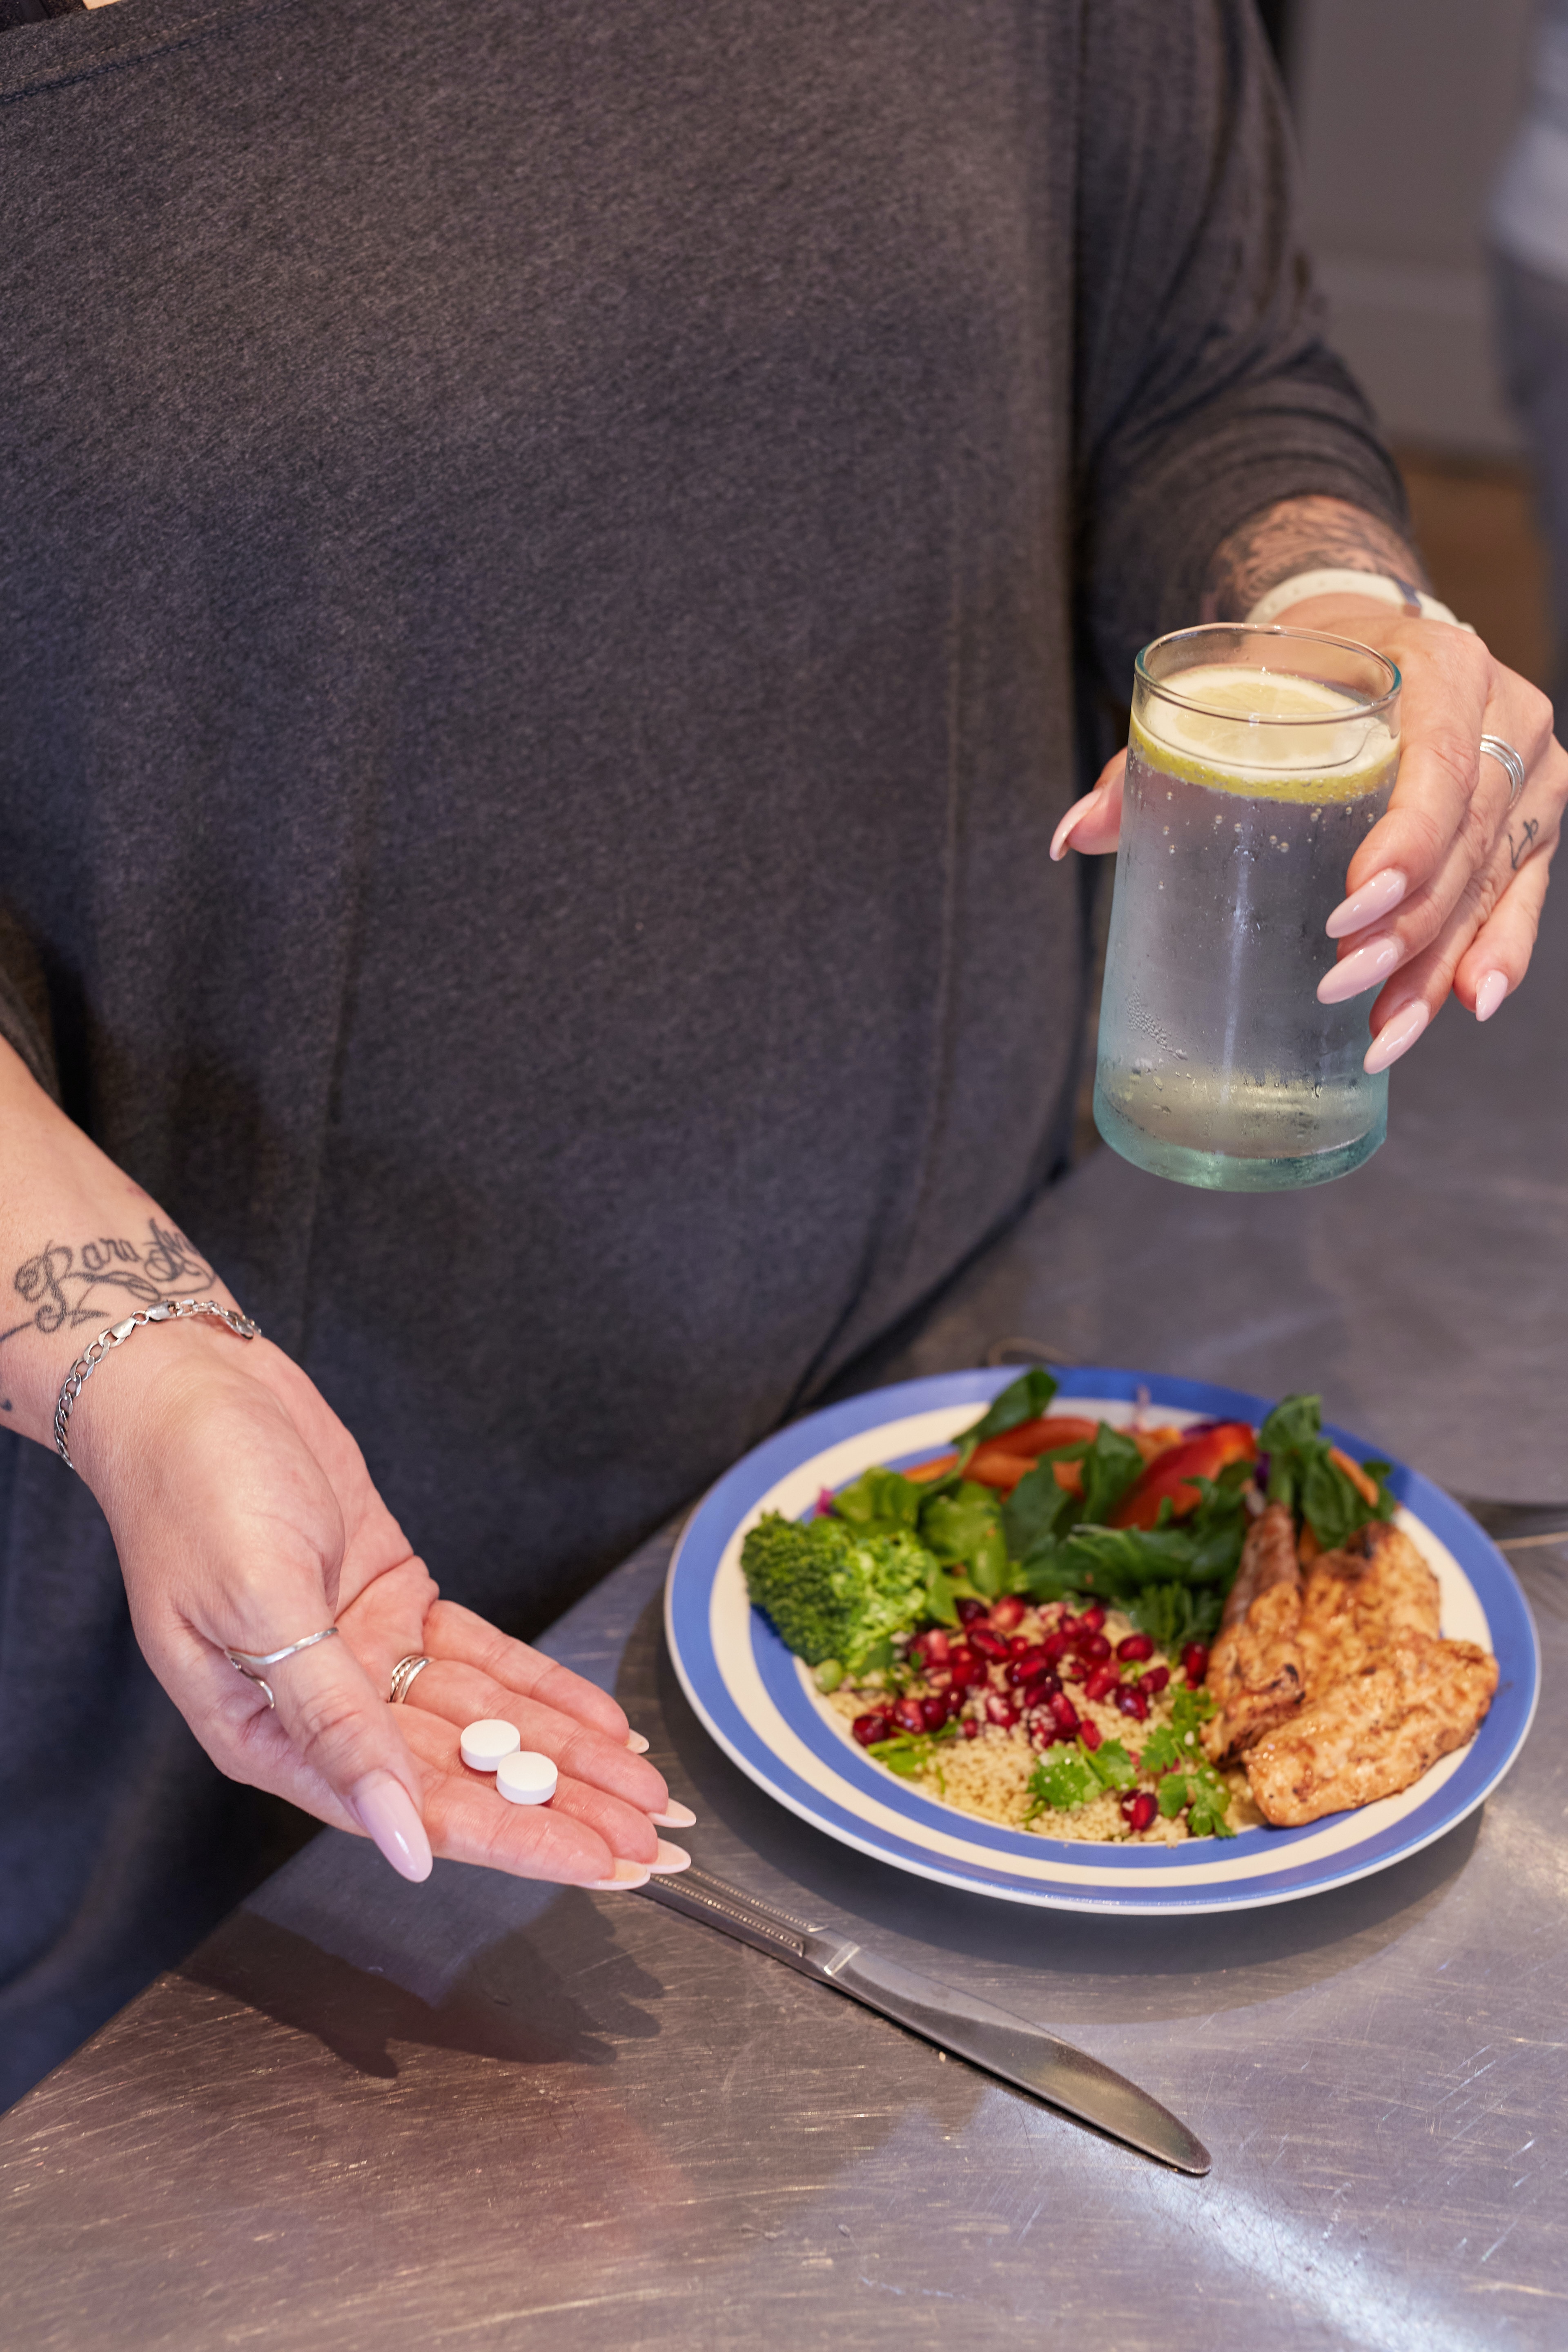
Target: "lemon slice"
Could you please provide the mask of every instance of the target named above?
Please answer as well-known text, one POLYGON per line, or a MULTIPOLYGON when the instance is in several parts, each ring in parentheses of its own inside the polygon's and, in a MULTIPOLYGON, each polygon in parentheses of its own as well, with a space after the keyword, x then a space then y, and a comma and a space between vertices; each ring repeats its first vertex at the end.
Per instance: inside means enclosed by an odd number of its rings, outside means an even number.
POLYGON ((1252 667, 1212 665, 1180 673, 1178 703, 1156 689, 1143 691, 1132 732, 1144 759, 1196 782, 1232 792, 1303 799, 1349 799, 1377 788, 1395 753, 1395 742, 1384 720, 1345 691, 1318 680, 1252 667))

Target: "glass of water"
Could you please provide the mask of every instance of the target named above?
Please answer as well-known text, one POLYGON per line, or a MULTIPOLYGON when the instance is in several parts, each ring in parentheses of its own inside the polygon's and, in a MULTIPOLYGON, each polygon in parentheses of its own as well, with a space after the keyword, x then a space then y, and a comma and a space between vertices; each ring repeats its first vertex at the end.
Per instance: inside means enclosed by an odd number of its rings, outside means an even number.
POLYGON ((1094 1111, 1100 1131, 1120 1154, 1152 1172, 1213 1190, 1263 1191, 1320 1182, 1350 1171, 1376 1150, 1386 1131, 1387 1073, 1369 1077, 1361 1066, 1369 1042, 1365 1003, 1321 1005, 1315 989, 1333 953, 1324 923, 1343 897, 1350 856, 1387 805, 1397 769, 1399 671, 1368 647, 1308 631, 1215 624, 1161 637, 1138 656, 1100 1022, 1094 1111))

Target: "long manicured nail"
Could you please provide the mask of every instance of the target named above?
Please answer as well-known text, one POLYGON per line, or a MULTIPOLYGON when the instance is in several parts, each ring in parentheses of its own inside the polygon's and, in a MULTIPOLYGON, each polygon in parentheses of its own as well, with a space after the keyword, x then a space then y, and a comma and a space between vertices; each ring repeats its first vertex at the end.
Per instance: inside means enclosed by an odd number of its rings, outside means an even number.
POLYGON ((1504 972, 1495 970, 1486 974, 1476 992, 1475 1016, 1479 1023, 1489 1020, 1504 1001, 1509 992, 1508 977, 1504 972))
POLYGON ((1053 862, 1059 862, 1065 855, 1070 835, 1082 816, 1099 799, 1098 791, 1092 791, 1074 803, 1061 819, 1053 835, 1048 855, 1053 862))
POLYGON ((617 1860, 613 1875, 605 1881, 587 1883, 591 1891, 624 1891, 646 1885, 651 1874, 651 1867, 617 1860))
POLYGON ((1405 898, 1409 886, 1408 877, 1399 868, 1387 868, 1342 902, 1328 918, 1325 928, 1328 936, 1336 940, 1352 934, 1372 920, 1391 911, 1405 898))
POLYGON ((431 1875, 433 1858, 429 1842, 416 1809, 402 1785, 386 1774, 361 1785, 353 1793, 353 1805, 363 1827, 384 1858, 406 1879, 420 1883, 431 1875))
POLYGON ((1364 1058, 1363 1067, 1368 1075, 1377 1075, 1385 1070, 1415 1044, 1428 1024, 1430 1016, 1426 1003, 1417 999, 1404 1008, 1385 1024, 1373 1041, 1364 1058))
POLYGON ((656 1859, 648 1867, 652 1873, 658 1874, 673 1874, 689 1867, 691 1857, 685 1849, 661 1838, 658 1843, 656 1859))
POLYGON ((1386 936, 1366 943, 1335 964, 1319 983, 1317 996, 1321 1003, 1331 1004, 1342 1003, 1362 993, 1385 978, 1400 961, 1402 950, 1397 939, 1386 936))
POLYGON ((647 1738, 636 1731, 629 1731, 626 1742, 626 1748, 638 1755, 647 1753, 650 1744, 647 1738))
POLYGON ((698 1818, 695 1811, 672 1799, 663 1811, 647 1816, 656 1827, 687 1830, 695 1825, 698 1818))

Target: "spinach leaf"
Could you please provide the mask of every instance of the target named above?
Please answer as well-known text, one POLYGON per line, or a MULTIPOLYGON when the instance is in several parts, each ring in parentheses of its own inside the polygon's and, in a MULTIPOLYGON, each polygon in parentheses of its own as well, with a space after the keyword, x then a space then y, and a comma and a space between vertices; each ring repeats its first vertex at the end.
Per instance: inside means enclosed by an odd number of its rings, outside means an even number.
POLYGON ((1258 1433, 1260 1444, 1269 1456, 1268 1500, 1282 1502, 1306 1520, 1324 1550, 1340 1549, 1358 1528, 1373 1520, 1391 1518, 1396 1504, 1385 1482, 1390 1465, 1371 1462, 1364 1466, 1378 1488, 1376 1504, 1369 1504, 1343 1468, 1332 1459, 1332 1444, 1321 1431, 1321 1399, 1315 1395, 1291 1395, 1276 1406, 1258 1433))
POLYGON ((1039 1546, 1057 1538, 1079 1513, 1079 1499, 1056 1481, 1053 1465, 1057 1460, 1079 1455, 1087 1449, 1082 1445, 1054 1450, 1019 1481, 1001 1507, 1001 1521, 1010 1552, 1016 1559, 1025 1559, 1039 1546))
POLYGON ((1132 1439, 1101 1421, 1083 1457, 1083 1490, 1078 1516, 1080 1521, 1102 1525, 1142 1471, 1142 1454, 1132 1439))
POLYGON ((1044 1414, 1058 1391, 1058 1381, 1042 1367, 1034 1367, 998 1393, 986 1413, 956 1441, 961 1448, 972 1448, 1044 1414))

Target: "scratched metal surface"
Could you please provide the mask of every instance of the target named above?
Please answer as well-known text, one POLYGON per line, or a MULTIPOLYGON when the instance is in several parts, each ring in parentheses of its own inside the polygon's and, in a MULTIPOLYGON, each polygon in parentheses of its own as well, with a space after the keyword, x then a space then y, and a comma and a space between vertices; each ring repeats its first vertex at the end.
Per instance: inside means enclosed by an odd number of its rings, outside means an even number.
MULTIPOLYGON (((661 1655, 657 1600, 667 1545, 656 1539, 561 1624, 552 1647, 622 1694, 700 1823, 689 1841, 709 1867, 1065 2032, 1174 2107, 1215 2152, 1206 2182, 1174 2178, 988 2081, 775 1964, 637 1900, 534 1889, 445 1864, 424 1891, 402 1885, 362 1844, 325 1835, 0 2123, 0 2343, 35 2352, 459 2348, 710 2352, 735 2346, 1058 2345, 1080 2352, 1208 2352, 1219 2341, 1311 2352, 1502 2352, 1567 2343, 1568 1742, 1556 1700, 1568 1654, 1568 1553, 1518 1554, 1544 1643, 1545 1702, 1521 1764, 1482 1813, 1425 1854, 1356 1887, 1236 1919, 1113 1922, 1016 1909, 910 1880, 836 1847, 765 1801, 705 1740, 661 1655)), ((1356 1179, 1289 1202, 1206 1198, 1154 1183, 1100 1153, 974 1267, 918 1333, 883 1353, 877 1378, 973 1360, 993 1334, 1031 1331, 1086 1358, 1187 1370, 1263 1390, 1321 1384, 1333 1413, 1453 1486, 1515 1496, 1568 1496, 1561 1404, 1568 1379, 1568 1048, 1555 1025, 1568 950, 1553 932, 1530 991, 1484 1035, 1452 1013, 1395 1083, 1394 1139, 1356 1179)))

